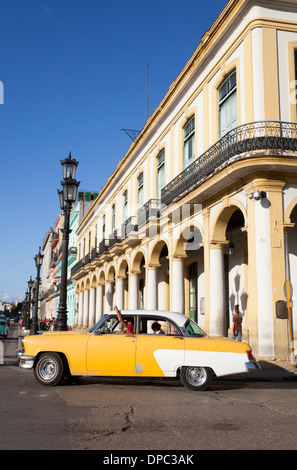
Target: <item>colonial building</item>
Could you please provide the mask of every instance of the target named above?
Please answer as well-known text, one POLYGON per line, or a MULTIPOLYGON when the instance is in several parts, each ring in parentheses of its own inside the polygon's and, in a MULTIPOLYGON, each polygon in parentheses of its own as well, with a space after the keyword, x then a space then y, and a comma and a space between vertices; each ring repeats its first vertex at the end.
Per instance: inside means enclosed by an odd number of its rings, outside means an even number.
POLYGON ((52 281, 50 275, 50 267, 53 261, 53 255, 52 246, 54 235, 54 231, 51 226, 44 239, 42 247, 43 254, 43 258, 41 280, 40 306, 40 315, 41 319, 49 318, 48 305, 46 300, 51 294, 53 288, 52 281))
POLYGON ((297 126, 296 121, 297 5, 295 0, 230 0, 202 39, 195 51, 110 177, 78 227, 78 261, 72 270, 72 277, 75 281, 78 310, 76 324, 78 328, 90 326, 113 307, 136 309, 169 309, 192 316, 210 335, 231 336, 233 308, 237 304, 243 319, 243 339, 248 341, 258 357, 287 359, 290 346, 290 327, 297 324, 297 243, 297 126), (292 287, 290 310, 286 309, 285 280, 290 280, 292 287))
MULTIPOLYGON (((57 318, 60 299, 60 288, 62 260, 62 230, 64 226, 64 216, 61 212, 57 218, 55 224, 55 231, 51 227, 45 237, 42 248, 44 256, 43 260, 41 286, 40 303, 40 319, 47 319, 57 318)), ((75 310, 77 308, 75 304, 75 284, 71 277, 71 270, 77 261, 77 242, 76 231, 80 222, 97 197, 97 193, 91 192, 79 192, 77 201, 72 210, 70 216, 69 227, 71 231, 69 236, 68 257, 67 297, 67 323, 71 328, 74 324, 75 310)))
POLYGON ((44 255, 42 270, 41 284, 40 303, 40 319, 52 319, 57 317, 57 313, 59 292, 58 287, 60 282, 59 267, 59 257, 61 253, 62 237, 62 230, 64 223, 63 214, 60 212, 55 222, 54 229, 51 227, 45 237, 42 248, 44 255))

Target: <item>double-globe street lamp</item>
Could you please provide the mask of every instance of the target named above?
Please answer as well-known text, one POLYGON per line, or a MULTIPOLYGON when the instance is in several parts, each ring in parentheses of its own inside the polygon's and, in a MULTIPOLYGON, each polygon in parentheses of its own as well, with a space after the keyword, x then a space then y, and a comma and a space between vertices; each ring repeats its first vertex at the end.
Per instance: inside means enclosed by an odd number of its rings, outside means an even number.
MULTIPOLYGON (((35 301, 34 312, 32 317, 32 321, 31 334, 37 334, 38 328, 38 305, 39 291, 40 275, 40 271, 43 259, 43 254, 41 254, 41 247, 39 247, 39 251, 37 255, 36 254, 34 258, 37 271, 36 285, 35 296, 35 301)), ((28 280, 28 286, 29 284, 30 280, 29 282, 28 280)))
POLYGON ((76 160, 71 158, 71 152, 69 152, 69 156, 62 161, 61 162, 63 174, 63 181, 61 181, 62 186, 62 190, 58 190, 60 205, 61 210, 64 212, 64 227, 62 230, 63 235, 62 242, 62 259, 61 274, 60 295, 60 299, 57 318, 56 330, 61 331, 67 331, 67 282, 68 258, 68 251, 69 235, 71 231, 69 228, 70 215, 72 207, 76 199, 77 190, 80 183, 75 178, 75 174, 78 163, 76 160))
POLYGON ((28 311, 26 316, 25 327, 26 330, 30 330, 30 322, 31 304, 31 293, 34 283, 33 279, 32 281, 32 276, 30 276, 30 280, 26 283, 28 283, 28 311))

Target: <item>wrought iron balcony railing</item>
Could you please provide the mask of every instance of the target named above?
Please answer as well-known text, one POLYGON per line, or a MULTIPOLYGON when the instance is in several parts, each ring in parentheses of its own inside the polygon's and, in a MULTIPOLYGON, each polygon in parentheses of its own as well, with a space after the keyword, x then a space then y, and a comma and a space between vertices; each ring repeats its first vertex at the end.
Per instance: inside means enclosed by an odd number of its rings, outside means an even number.
POLYGON ((142 226, 144 224, 150 219, 152 218, 157 219, 160 217, 161 201, 157 199, 150 199, 150 200, 146 202, 143 206, 139 208, 138 213, 138 227, 142 226))
POLYGON ((117 243, 119 243, 120 242, 122 238, 121 235, 120 230, 114 230, 110 235, 108 241, 109 239, 109 244, 108 242, 109 248, 110 248, 117 243))
POLYGON ((71 276, 72 276, 77 272, 83 267, 85 263, 84 262, 84 258, 80 260, 73 266, 73 268, 71 270, 71 276))
POLYGON ((121 229, 122 239, 123 239, 128 236, 132 232, 137 232, 138 230, 138 222, 137 217, 131 216, 122 224, 121 229))
POLYGON ((206 178, 210 176, 217 170, 228 164, 236 157, 240 155, 245 158, 247 153, 258 151, 276 150, 293 152, 297 151, 297 123, 284 122, 280 121, 263 121, 259 122, 253 122, 239 126, 229 132, 205 152, 162 189, 161 196, 162 206, 167 205, 176 200, 199 184, 206 178))

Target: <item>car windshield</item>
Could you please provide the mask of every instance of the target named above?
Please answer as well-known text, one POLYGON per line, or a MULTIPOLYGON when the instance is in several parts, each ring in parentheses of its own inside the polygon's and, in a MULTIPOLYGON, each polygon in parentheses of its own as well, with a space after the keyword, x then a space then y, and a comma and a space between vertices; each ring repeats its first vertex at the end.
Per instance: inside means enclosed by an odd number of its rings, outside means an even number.
POLYGON ((89 331, 89 333, 94 333, 94 331, 96 331, 105 321, 108 316, 106 313, 89 331))
POLYGON ((185 328, 188 334, 192 336, 197 336, 201 337, 206 336, 206 333, 191 319, 189 319, 185 324, 185 328))

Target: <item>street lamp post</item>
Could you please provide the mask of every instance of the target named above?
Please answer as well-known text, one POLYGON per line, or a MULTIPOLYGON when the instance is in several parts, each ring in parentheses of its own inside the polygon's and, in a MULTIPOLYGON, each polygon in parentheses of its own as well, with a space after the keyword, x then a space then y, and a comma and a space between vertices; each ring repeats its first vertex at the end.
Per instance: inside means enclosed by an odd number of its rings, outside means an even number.
POLYGON ((30 280, 28 282, 28 287, 29 291, 28 292, 28 311, 26 317, 25 329, 28 330, 30 330, 30 322, 31 304, 31 293, 33 286, 34 283, 32 279, 32 276, 30 276, 30 280))
POLYGON ((43 255, 41 253, 41 247, 39 247, 39 251, 38 254, 34 256, 35 263, 37 270, 36 286, 35 297, 35 304, 34 313, 32 319, 32 323, 31 334, 37 334, 38 328, 38 303, 39 291, 40 275, 40 271, 43 259, 43 255))
POLYGON ((67 331, 67 281, 68 259, 68 253, 69 235, 71 231, 69 228, 70 215, 72 206, 76 199, 77 189, 80 183, 75 178, 75 174, 78 163, 75 159, 72 159, 70 152, 68 157, 61 162, 63 173, 62 190, 58 191, 60 204, 60 208, 64 211, 64 227, 62 230, 63 235, 62 242, 62 260, 61 273, 60 296, 60 301, 58 310, 56 330, 60 331, 67 331))
POLYGON ((27 329, 29 313, 29 291, 27 290, 25 294, 25 299, 26 301, 24 309, 24 322, 23 324, 25 329, 27 329))

